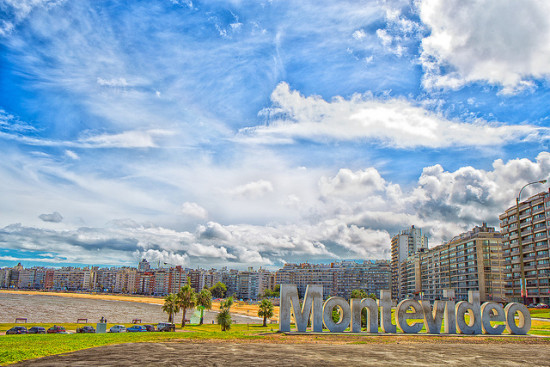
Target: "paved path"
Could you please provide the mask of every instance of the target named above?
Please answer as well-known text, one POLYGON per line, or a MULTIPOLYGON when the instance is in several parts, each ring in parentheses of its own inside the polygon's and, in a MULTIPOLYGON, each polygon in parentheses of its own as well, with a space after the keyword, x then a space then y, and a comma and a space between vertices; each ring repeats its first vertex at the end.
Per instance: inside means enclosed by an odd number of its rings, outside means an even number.
POLYGON ((499 344, 407 343, 346 345, 322 344, 273 344, 221 342, 181 342, 177 343, 152 343, 126 344, 94 348, 57 356, 52 356, 17 364, 17 366, 186 366, 194 365, 203 366, 364 366, 495 366, 550 366, 550 349, 547 344, 499 344))

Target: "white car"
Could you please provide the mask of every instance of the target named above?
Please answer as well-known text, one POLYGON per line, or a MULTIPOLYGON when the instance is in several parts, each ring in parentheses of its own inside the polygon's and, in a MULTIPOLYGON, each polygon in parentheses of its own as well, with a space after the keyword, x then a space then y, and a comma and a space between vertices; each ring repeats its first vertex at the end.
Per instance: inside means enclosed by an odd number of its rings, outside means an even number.
POLYGON ((111 333, 115 333, 126 332, 126 327, 122 325, 114 325, 109 329, 111 333))

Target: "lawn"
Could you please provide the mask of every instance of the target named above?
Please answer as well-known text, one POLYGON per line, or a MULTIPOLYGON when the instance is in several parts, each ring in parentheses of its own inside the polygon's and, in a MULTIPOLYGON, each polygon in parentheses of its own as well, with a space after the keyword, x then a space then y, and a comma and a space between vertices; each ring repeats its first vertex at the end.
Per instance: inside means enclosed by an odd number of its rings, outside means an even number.
MULTIPOLYGON (((178 326, 178 332, 172 333, 67 334, 25 335, 0 335, 0 365, 12 364, 20 361, 58 354, 71 352, 88 348, 116 344, 146 342, 194 341, 209 340, 243 342, 252 341, 270 343, 307 343, 311 342, 342 343, 394 343, 402 341, 411 342, 427 342, 444 343, 451 342, 466 343, 473 342, 502 343, 531 342, 550 344, 550 322, 532 320, 531 335, 549 336, 545 338, 527 338, 493 337, 485 338, 461 336, 442 337, 425 335, 425 329, 415 335, 399 333, 395 335, 376 336, 361 334, 330 334, 288 335, 273 333, 278 330, 278 324, 271 324, 266 327, 255 324, 234 324, 229 332, 221 332, 219 325, 187 325, 182 333, 178 326)), ((55 324, 22 324, 6 323, 0 325, 0 334, 4 334, 6 330, 16 325, 35 326, 42 326, 47 329, 55 324)), ((67 329, 73 331, 86 324, 67 323, 62 325, 67 329)), ((532 317, 542 317, 534 313, 532 317)), ((114 325, 109 323, 108 328, 114 325)), ((124 324, 128 327, 133 324, 124 324)))

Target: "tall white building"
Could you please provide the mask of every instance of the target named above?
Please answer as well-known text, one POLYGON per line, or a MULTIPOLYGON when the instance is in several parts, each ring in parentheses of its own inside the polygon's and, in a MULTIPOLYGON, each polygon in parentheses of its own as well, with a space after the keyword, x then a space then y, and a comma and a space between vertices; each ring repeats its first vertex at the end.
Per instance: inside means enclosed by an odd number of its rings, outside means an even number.
POLYGON ((400 294, 400 289, 402 289, 399 282, 404 279, 400 274, 401 264, 410 256, 412 256, 418 252, 422 252, 428 250, 428 237, 422 234, 422 230, 413 225, 411 228, 402 231, 391 239, 391 257, 392 289, 392 297, 396 299, 402 299, 404 295, 400 294))

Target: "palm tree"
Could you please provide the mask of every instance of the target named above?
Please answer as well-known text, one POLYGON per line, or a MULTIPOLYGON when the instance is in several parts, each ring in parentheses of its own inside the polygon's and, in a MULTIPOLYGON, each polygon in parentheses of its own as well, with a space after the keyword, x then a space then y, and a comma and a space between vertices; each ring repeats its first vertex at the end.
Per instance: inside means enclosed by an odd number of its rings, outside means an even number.
POLYGON ((272 317, 274 312, 274 306, 271 301, 267 299, 263 299, 259 304, 258 316, 263 318, 263 326, 265 327, 267 326, 266 321, 267 323, 267 319, 272 317))
POLYGON ((162 307, 162 311, 168 313, 169 317, 168 321, 169 323, 173 323, 174 314, 178 312, 179 312, 179 306, 177 300, 177 295, 173 293, 169 293, 165 298, 164 301, 165 301, 163 306, 162 307))
POLYGON ((212 297, 211 293, 208 289, 204 288, 197 294, 196 299, 196 303, 201 312, 200 321, 200 325, 204 324, 203 323, 203 312, 205 308, 207 309, 211 309, 212 307, 212 297))
POLYGON ((220 326, 221 326, 221 330, 224 331, 229 330, 232 322, 230 311, 230 307, 232 306, 233 302, 233 298, 229 297, 226 301, 222 301, 220 304, 220 311, 217 316, 217 321, 220 326))
POLYGON ((183 314, 182 317, 182 323, 181 325, 183 329, 185 326, 185 321, 186 313, 187 309, 191 309, 195 307, 196 301, 196 295, 193 289, 190 284, 190 280, 188 277, 188 281, 186 285, 182 286, 177 294, 177 303, 183 314))

